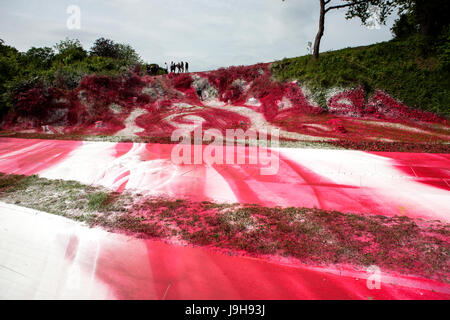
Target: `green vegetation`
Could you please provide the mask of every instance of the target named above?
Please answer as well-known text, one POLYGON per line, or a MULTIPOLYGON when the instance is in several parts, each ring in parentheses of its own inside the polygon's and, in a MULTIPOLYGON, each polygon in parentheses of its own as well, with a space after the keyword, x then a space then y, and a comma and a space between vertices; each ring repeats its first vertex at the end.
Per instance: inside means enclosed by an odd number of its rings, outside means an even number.
MULTIPOLYGON (((98 135, 76 134, 57 134, 33 133, 6 131, 0 131, 0 137, 5 137, 29 139, 58 140, 92 141, 126 142, 145 143, 177 144, 178 144, 178 141, 173 141, 170 137, 160 136, 150 136, 146 137, 136 136, 118 136, 98 135)), ((325 141, 300 141, 294 140, 282 139, 278 142, 280 147, 289 148, 305 148, 338 149, 345 149, 345 147, 341 147, 336 144, 331 144, 325 141)), ((249 146, 250 144, 247 139, 244 145, 249 146)), ((267 142, 263 141, 265 147, 267 142)), ((195 143, 194 139, 190 140, 195 143)))
POLYGON ((109 197, 109 194, 105 192, 101 191, 99 191, 88 195, 88 206, 90 210, 91 211, 95 211, 100 209, 105 206, 109 197))
POLYGON ((400 100, 408 106, 450 117, 450 73, 448 41, 450 35, 449 30, 438 42, 430 42, 418 35, 410 37, 406 40, 395 40, 363 47, 350 48, 322 53, 319 60, 314 61, 310 55, 273 62, 272 69, 275 77, 280 80, 297 80, 308 87, 313 93, 314 97, 322 107, 326 107, 325 90, 334 87, 357 87, 362 86, 369 92, 378 89, 384 90, 395 98, 400 100))
POLYGON ((155 70, 159 74, 166 72, 156 65, 148 65, 144 63, 134 49, 130 45, 116 43, 108 39, 101 38, 96 40, 90 52, 86 51, 78 40, 65 39, 56 44, 53 48, 45 47, 39 48, 33 47, 25 52, 21 52, 0 40, 0 117, 14 106, 14 98, 19 93, 32 88, 40 88, 47 90, 54 88, 69 90, 76 88, 84 76, 93 74, 115 76, 123 74, 131 70, 143 74, 150 70, 155 70))
POLYGON ((405 216, 389 217, 367 213, 357 214, 306 208, 261 207, 257 205, 219 204, 206 201, 200 202, 178 199, 147 197, 140 194, 112 193, 100 187, 87 186, 73 181, 49 180, 35 176, 4 175, 0 173, 0 201, 16 204, 63 216, 95 226, 100 226, 112 231, 127 232, 138 236, 181 240, 187 243, 215 247, 234 255, 236 251, 252 255, 266 254, 294 257, 305 263, 326 265, 340 263, 364 266, 375 264, 385 269, 424 276, 450 283, 448 276, 448 258, 450 254, 450 225, 436 221, 413 220, 405 216))
POLYGON ((0 199, 4 201, 71 218, 84 221, 89 216, 87 212, 103 212, 108 215, 126 210, 123 201, 116 201, 117 196, 116 194, 98 187, 87 186, 74 181, 52 180, 41 178, 35 175, 30 176, 16 175, 8 175, 0 173, 0 199))

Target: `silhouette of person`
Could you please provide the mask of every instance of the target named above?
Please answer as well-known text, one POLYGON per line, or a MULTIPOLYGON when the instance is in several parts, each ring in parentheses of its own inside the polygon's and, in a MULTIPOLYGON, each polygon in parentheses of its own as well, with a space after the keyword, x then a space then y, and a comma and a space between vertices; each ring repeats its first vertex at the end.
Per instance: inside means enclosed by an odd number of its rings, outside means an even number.
POLYGON ((189 72, 189 66, 188 62, 185 62, 185 72, 189 72))

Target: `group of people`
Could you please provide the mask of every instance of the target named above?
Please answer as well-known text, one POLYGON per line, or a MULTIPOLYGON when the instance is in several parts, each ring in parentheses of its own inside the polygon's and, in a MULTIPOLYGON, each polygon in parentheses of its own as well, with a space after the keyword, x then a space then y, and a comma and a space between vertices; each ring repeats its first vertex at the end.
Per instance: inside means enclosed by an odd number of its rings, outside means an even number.
MULTIPOLYGON (((174 73, 179 72, 177 73, 189 72, 189 63, 187 62, 183 62, 175 63, 172 61, 170 65, 170 73, 174 73)), ((166 69, 168 71, 169 71, 168 68, 167 63, 165 63, 166 69)))

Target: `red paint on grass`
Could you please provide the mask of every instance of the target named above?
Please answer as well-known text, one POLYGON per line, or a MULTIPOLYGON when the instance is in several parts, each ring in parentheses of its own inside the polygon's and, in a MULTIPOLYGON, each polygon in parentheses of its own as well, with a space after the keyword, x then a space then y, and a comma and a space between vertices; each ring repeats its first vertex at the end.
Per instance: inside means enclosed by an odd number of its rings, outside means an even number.
POLYGON ((327 101, 327 110, 321 108, 308 99, 296 82, 273 82, 269 64, 259 64, 251 66, 233 67, 195 74, 196 77, 203 78, 211 88, 217 90, 217 98, 221 101, 229 103, 229 110, 219 110, 206 107, 197 94, 193 74, 173 74, 155 77, 141 77, 135 74, 125 75, 120 77, 94 76, 85 77, 77 88, 71 91, 49 90, 38 88, 22 94, 19 100, 21 109, 33 111, 17 114, 10 114, 6 117, 2 127, 11 130, 33 129, 40 131, 42 125, 54 125, 57 132, 68 134, 112 135, 125 128, 126 119, 130 116, 131 112, 139 108, 147 112, 136 119, 135 124, 144 130, 137 135, 144 137, 169 138, 177 127, 193 123, 189 116, 203 119, 204 129, 214 128, 223 131, 228 128, 249 128, 250 120, 233 111, 234 106, 247 107, 262 114, 268 122, 287 131, 318 137, 333 138, 354 142, 399 141, 422 143, 449 141, 447 120, 430 113, 410 108, 381 91, 376 91, 372 96, 367 98, 363 88, 359 88, 338 92, 327 101), (250 98, 260 102, 260 106, 252 106, 246 105, 250 98), (188 104, 195 108, 176 107, 178 103, 188 104), (391 125, 399 123, 407 125, 412 128, 391 125))
POLYGON ((132 149, 133 145, 133 143, 116 143, 115 146, 115 157, 118 158, 126 154, 132 149))
POLYGON ((8 139, 2 138, 0 141, 0 172, 13 174, 32 175, 38 173, 55 165, 62 161, 72 152, 82 145, 82 141, 42 140, 32 139, 28 140, 22 139, 8 139))
POLYGON ((450 289, 447 285, 434 281, 421 278, 398 277, 395 285, 382 282, 380 289, 370 290, 367 285, 367 272, 346 272, 342 275, 329 273, 324 269, 316 269, 301 265, 282 265, 258 259, 236 256, 229 256, 201 248, 176 246, 153 240, 143 240, 138 242, 126 242, 122 245, 100 247, 96 261, 95 275, 110 287, 117 299, 164 299, 168 300, 185 299, 254 299, 258 300, 277 299, 360 299, 364 300, 399 299, 450 299, 450 289))
POLYGON ((394 167, 412 178, 417 182, 448 191, 450 191, 450 186, 448 182, 450 179, 450 167, 449 163, 450 159, 450 154, 434 154, 412 153, 401 153, 379 152, 374 152, 371 154, 376 154, 391 159, 393 167, 394 167))
MULTIPOLYGON (((164 298, 169 299, 369 299, 448 299, 450 294, 414 289, 407 286, 383 284, 381 290, 368 290, 365 280, 349 276, 339 276, 311 269, 303 266, 291 267, 274 264, 259 260, 221 255, 197 248, 170 246, 160 242, 146 241, 141 248, 122 246, 101 249, 96 262, 95 274, 111 287, 117 298, 158 299, 164 298)), ((272 153, 280 159, 279 174, 272 176, 261 175, 260 165, 215 165, 215 170, 228 182, 239 201, 266 205, 293 205, 347 211, 381 213, 385 215, 398 214, 394 199, 386 195, 380 196, 370 190, 349 185, 339 185, 309 170, 304 166, 281 155, 277 152, 272 153)), ((80 146, 83 142, 39 140, 0 139, 0 171, 7 173, 33 174, 49 168, 63 160, 80 146)), ((441 169, 448 168, 449 155, 373 153, 372 154, 392 159, 394 166, 408 167, 407 175, 411 175, 417 169, 421 179, 435 179, 448 176, 439 176, 441 169), (436 172, 431 166, 439 167, 436 172)), ((203 164, 179 166, 180 171, 174 182, 163 187, 162 191, 189 196, 194 200, 207 199, 205 187, 207 167, 203 164), (197 173, 194 177, 188 174, 193 170, 197 173)), ((169 161, 173 145, 147 144, 139 155, 142 162, 155 160, 167 164, 157 175, 146 176, 142 183, 151 185, 154 179, 171 177, 173 168, 169 161)), ((132 150, 132 144, 115 144, 116 157, 124 156, 132 150)), ((66 255, 69 260, 72 256, 76 246, 74 242, 66 255)), ((126 172, 116 177, 116 181, 131 174, 126 172)), ((436 282, 420 279, 421 282, 433 286, 436 282)), ((119 191, 123 190, 126 185, 120 185, 119 191)))
MULTIPOLYGON (((398 213, 398 208, 393 202, 377 196, 372 190, 354 185, 346 185, 338 184, 322 176, 276 152, 271 152, 278 157, 279 165, 279 172, 275 175, 261 175, 261 165, 215 165, 214 167, 221 176, 225 179, 240 203, 257 204, 264 206, 294 206, 311 208, 315 207, 327 210, 336 210, 344 212, 368 212, 386 215, 394 215, 398 213)), ((246 163, 249 163, 247 153, 246 163)))
MULTIPOLYGON (((279 163, 278 173, 271 175, 262 175, 262 169, 268 166, 263 165, 260 158, 258 164, 250 164, 250 159, 255 150, 260 154, 263 148, 249 147, 245 148, 244 164, 216 164, 210 165, 203 160, 200 164, 195 164, 194 148, 200 148, 200 153, 204 155, 206 146, 191 146, 190 164, 176 164, 172 162, 171 155, 175 144, 142 144, 120 143, 113 146, 109 143, 97 143, 108 152, 113 148, 117 164, 100 164, 100 168, 107 168, 103 175, 104 186, 119 192, 131 189, 141 192, 178 198, 187 198, 193 201, 237 201, 241 203, 253 203, 265 206, 290 206, 316 208, 345 212, 381 214, 387 216, 406 214, 411 217, 447 219, 445 212, 441 212, 446 203, 431 204, 414 201, 405 189, 395 190, 387 181, 385 186, 379 178, 372 186, 369 178, 369 187, 360 185, 359 178, 351 184, 337 183, 303 165, 301 158, 295 161, 274 150, 269 151, 269 155, 279 163)), ((38 173, 62 161, 82 143, 74 141, 28 140, 20 139, 0 139, 0 172, 30 175, 38 173)), ((442 190, 448 191, 449 167, 449 155, 431 154, 376 153, 370 154, 382 157, 378 160, 389 174, 389 164, 383 159, 392 159, 391 167, 403 172, 409 179, 404 179, 408 184, 401 187, 411 187, 414 192, 438 193, 439 197, 443 197, 442 190), (426 184, 435 188, 427 190, 413 189, 420 184, 426 184)), ((51 176, 63 178, 67 175, 66 171, 55 172, 51 176)), ((224 147, 224 157, 230 151, 229 147, 224 147)), ((332 160, 328 165, 335 166, 332 160)), ((91 183, 99 183, 93 179, 91 183)), ((98 165, 93 158, 93 164, 98 165)), ((84 181, 90 177, 83 177, 84 181)))

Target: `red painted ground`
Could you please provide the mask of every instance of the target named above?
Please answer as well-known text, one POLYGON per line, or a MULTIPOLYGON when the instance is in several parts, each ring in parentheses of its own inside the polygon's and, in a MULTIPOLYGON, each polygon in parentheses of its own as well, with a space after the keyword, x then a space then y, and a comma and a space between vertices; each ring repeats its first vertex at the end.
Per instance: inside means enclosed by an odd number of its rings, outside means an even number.
POLYGON ((96 229, 90 229, 68 219, 0 202, 0 238, 1 242, 0 259, 2 266, 0 270, 0 298, 5 299, 207 299, 402 299, 450 299, 450 285, 425 279, 384 274, 382 269, 379 289, 368 289, 367 279, 371 274, 365 271, 357 271, 348 267, 323 269, 299 264, 282 265, 258 259, 220 254, 204 248, 188 247, 168 244, 158 241, 137 239, 96 229))
MULTIPOLYGON (((450 190, 450 154, 373 153, 319 150, 274 151, 280 167, 277 175, 262 176, 259 165, 175 165, 169 160, 173 145, 10 139, 0 138, 0 172, 29 175, 36 174, 51 178, 76 180, 83 183, 103 185, 115 191, 133 190, 141 192, 155 192, 174 197, 186 197, 193 200, 224 200, 273 206, 300 206, 361 213, 368 212, 389 215, 405 214, 413 218, 439 219, 446 222, 450 220, 450 205, 448 194, 450 190)), ((28 110, 35 95, 24 94, 23 104, 17 108, 18 114, 8 114, 2 129, 41 132, 41 125, 52 125, 56 132, 67 134, 113 135, 125 130, 127 135, 168 138, 176 128, 193 127, 195 120, 202 120, 203 130, 237 128, 258 130, 265 125, 259 120, 284 130, 284 138, 300 133, 306 138, 337 138, 349 141, 403 141, 417 143, 450 141, 447 121, 431 114, 411 109, 379 90, 365 101, 362 89, 337 92, 327 102, 327 112, 309 101, 296 83, 273 83, 268 65, 262 65, 232 68, 194 75, 171 75, 164 77, 132 77, 116 79, 99 76, 86 77, 77 89, 69 92, 57 92, 58 100, 47 96, 48 101, 66 101, 40 109, 28 110), (199 100, 192 76, 197 76, 206 80, 203 92, 216 88, 218 94, 209 102, 199 100), (142 114, 131 120, 133 113, 140 110, 142 114)), ((37 251, 46 262, 48 247, 35 248, 52 244, 61 248, 54 253, 65 267, 59 280, 57 295, 64 296, 63 284, 79 269, 87 282, 108 298, 135 299, 450 299, 450 286, 425 279, 408 279, 394 276, 394 285, 384 279, 380 290, 368 290, 365 278, 368 274, 347 270, 341 276, 301 265, 287 266, 261 260, 223 255, 205 249, 170 245, 156 241, 143 241, 110 234, 96 239, 89 229, 79 233, 67 230, 44 243, 46 232, 51 238, 60 228, 33 220, 26 233, 17 238, 19 243, 28 242, 31 251, 22 256, 30 258, 37 251)), ((16 261, 16 269, 35 264, 31 259, 26 266, 17 257, 23 246, 17 246, 6 259, 1 262, 16 261)), ((51 280, 57 264, 42 264, 51 280)), ((33 282, 42 277, 36 263, 36 268, 28 279, 33 282)), ((14 246, 9 233, 2 243, 14 246)), ((87 289, 81 286, 80 295, 87 294, 87 289)), ((17 231, 17 222, 10 230, 17 231)))
POLYGON ((450 299, 450 286, 423 279, 407 280, 398 277, 397 282, 415 286, 433 288, 442 292, 386 283, 382 283, 380 289, 370 290, 367 285, 367 273, 354 273, 354 276, 343 276, 312 270, 303 266, 292 267, 275 264, 256 259, 229 256, 212 252, 205 249, 169 245, 161 242, 149 240, 145 242, 148 253, 137 256, 138 260, 131 261, 125 258, 129 249, 125 247, 106 248, 100 252, 96 262, 97 268, 96 275, 112 288, 117 298, 124 299, 190 299, 378 299, 450 299))
POLYGON ((53 141, 49 143, 44 140, 32 139, 21 139, 21 140, 5 138, 1 138, 0 149, 0 160, 1 172, 15 174, 32 175, 40 172, 45 169, 49 168, 65 159, 72 151, 79 147, 83 143, 80 141, 53 141))
MULTIPOLYGON (((254 148, 245 148, 245 164, 208 164, 205 160, 198 164, 174 164, 170 156, 175 145, 89 142, 13 139, 0 139, 0 172, 20 174, 39 174, 49 178, 73 180, 89 184, 99 184, 116 191, 133 190, 141 192, 178 198, 186 198, 196 201, 210 200, 259 204, 265 206, 296 206, 361 213, 375 213, 387 216, 404 215, 414 218, 449 220, 450 203, 448 199, 450 171, 450 154, 381 153, 333 150, 285 149, 272 150, 269 154, 280 164, 276 175, 263 175, 261 169, 265 165, 249 163, 249 156, 254 148)), ((231 149, 226 146, 223 150, 225 155, 231 149)), ((194 149, 190 160, 194 163, 194 149)))
MULTIPOLYGON (((410 108, 385 92, 377 91, 366 99, 362 88, 332 92, 325 109, 320 107, 305 95, 301 87, 295 82, 282 83, 273 81, 269 63, 251 66, 232 67, 209 72, 151 77, 141 77, 135 74, 115 78, 96 75, 85 77, 76 89, 64 91, 56 89, 46 92, 35 89, 23 93, 15 111, 6 116, 2 125, 2 130, 42 132, 41 126, 50 125, 56 133, 70 134, 109 135, 119 134, 127 136, 132 135, 169 138, 175 129, 191 125, 194 118, 203 121, 203 130, 213 128, 223 131, 234 128, 259 130, 262 125, 249 115, 251 110, 269 123, 287 132, 301 134, 309 138, 335 138, 355 142, 394 141, 424 143, 450 141, 448 121, 436 115, 410 108), (135 131, 121 132, 130 125, 137 126, 135 131), (225 103, 223 107, 214 107, 215 102, 225 103), (128 118, 137 111, 136 117, 128 118), (239 108, 244 108, 244 113, 240 113, 239 108), (42 101, 48 101, 43 106, 42 101)), ((281 137, 290 139, 289 134, 281 137)))

